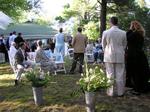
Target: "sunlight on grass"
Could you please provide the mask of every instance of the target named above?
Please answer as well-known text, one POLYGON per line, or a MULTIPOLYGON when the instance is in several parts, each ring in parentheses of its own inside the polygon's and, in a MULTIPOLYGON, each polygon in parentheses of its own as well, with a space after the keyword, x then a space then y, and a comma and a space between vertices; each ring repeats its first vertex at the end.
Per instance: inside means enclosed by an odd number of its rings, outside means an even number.
POLYGON ((12 70, 9 63, 2 63, 4 64, 0 64, 0 75, 11 74, 14 72, 12 70))
POLYGON ((3 74, 5 75, 0 75, 0 87, 3 86, 4 87, 5 86, 6 87, 11 86, 13 82, 12 81, 14 80, 15 76, 12 74, 3 74))

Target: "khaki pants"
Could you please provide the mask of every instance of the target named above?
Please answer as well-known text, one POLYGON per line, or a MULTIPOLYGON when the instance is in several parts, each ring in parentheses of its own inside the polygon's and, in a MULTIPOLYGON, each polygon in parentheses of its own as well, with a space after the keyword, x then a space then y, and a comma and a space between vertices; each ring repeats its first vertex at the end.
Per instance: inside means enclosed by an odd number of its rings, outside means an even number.
POLYGON ((107 94, 108 96, 112 96, 115 94, 114 90, 115 92, 115 88, 116 86, 117 95, 120 96, 124 94, 125 82, 125 74, 124 76, 125 70, 125 64, 123 63, 105 63, 106 69, 106 73, 108 78, 112 78, 114 80, 114 84, 109 88, 107 90, 107 94))
POLYGON ((29 61, 25 61, 24 63, 23 61, 23 65, 17 64, 16 76, 16 80, 21 80, 21 76, 24 71, 25 67, 26 69, 25 65, 29 67, 30 66, 32 68, 34 68, 35 64, 29 61))

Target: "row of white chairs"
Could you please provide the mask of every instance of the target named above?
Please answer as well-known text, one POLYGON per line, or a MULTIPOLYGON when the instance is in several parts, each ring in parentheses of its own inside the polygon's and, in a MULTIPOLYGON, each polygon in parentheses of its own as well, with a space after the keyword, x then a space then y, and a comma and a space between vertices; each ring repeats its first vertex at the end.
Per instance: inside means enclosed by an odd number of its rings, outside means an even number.
MULTIPOLYGON (((85 55, 85 60, 88 62, 94 62, 94 56, 93 52, 86 52, 85 55)), ((69 55, 71 59, 73 59, 74 51, 74 50, 75 49, 71 48, 69 49, 68 50, 68 55, 69 55)))
MULTIPOLYGON (((58 72, 63 71, 66 75, 65 63, 63 57, 61 53, 53 53, 49 50, 46 50, 44 51, 47 57, 55 62, 56 66, 56 71, 54 72, 58 72)), ((28 52, 28 60, 29 60, 33 62, 35 62, 35 58, 36 54, 35 52, 28 52)))

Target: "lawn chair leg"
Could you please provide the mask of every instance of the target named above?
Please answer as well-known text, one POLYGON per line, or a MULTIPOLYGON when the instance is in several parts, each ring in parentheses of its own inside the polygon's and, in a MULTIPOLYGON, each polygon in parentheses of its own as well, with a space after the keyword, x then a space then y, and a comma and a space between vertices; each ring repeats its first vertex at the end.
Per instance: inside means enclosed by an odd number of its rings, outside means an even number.
POLYGON ((58 72, 54 71, 54 75, 57 75, 57 73, 58 72))

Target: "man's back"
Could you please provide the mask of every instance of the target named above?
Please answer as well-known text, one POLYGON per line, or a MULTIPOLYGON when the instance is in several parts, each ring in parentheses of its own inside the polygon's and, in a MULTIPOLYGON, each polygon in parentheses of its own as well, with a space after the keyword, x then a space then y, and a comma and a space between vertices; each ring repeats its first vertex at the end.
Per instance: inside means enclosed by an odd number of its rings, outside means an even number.
POLYGON ((82 35, 84 34, 78 33, 77 34, 73 39, 72 46, 73 44, 74 52, 77 53, 84 53, 85 51, 86 46, 87 42, 87 40, 86 36, 82 35))
POLYGON ((24 42, 23 38, 18 36, 14 39, 14 41, 17 45, 18 44, 21 42, 24 42))
POLYGON ((104 62, 122 63, 124 63, 124 50, 126 46, 126 32, 122 30, 121 30, 116 26, 114 26, 108 30, 104 31, 102 39, 102 44, 104 51, 104 62))

